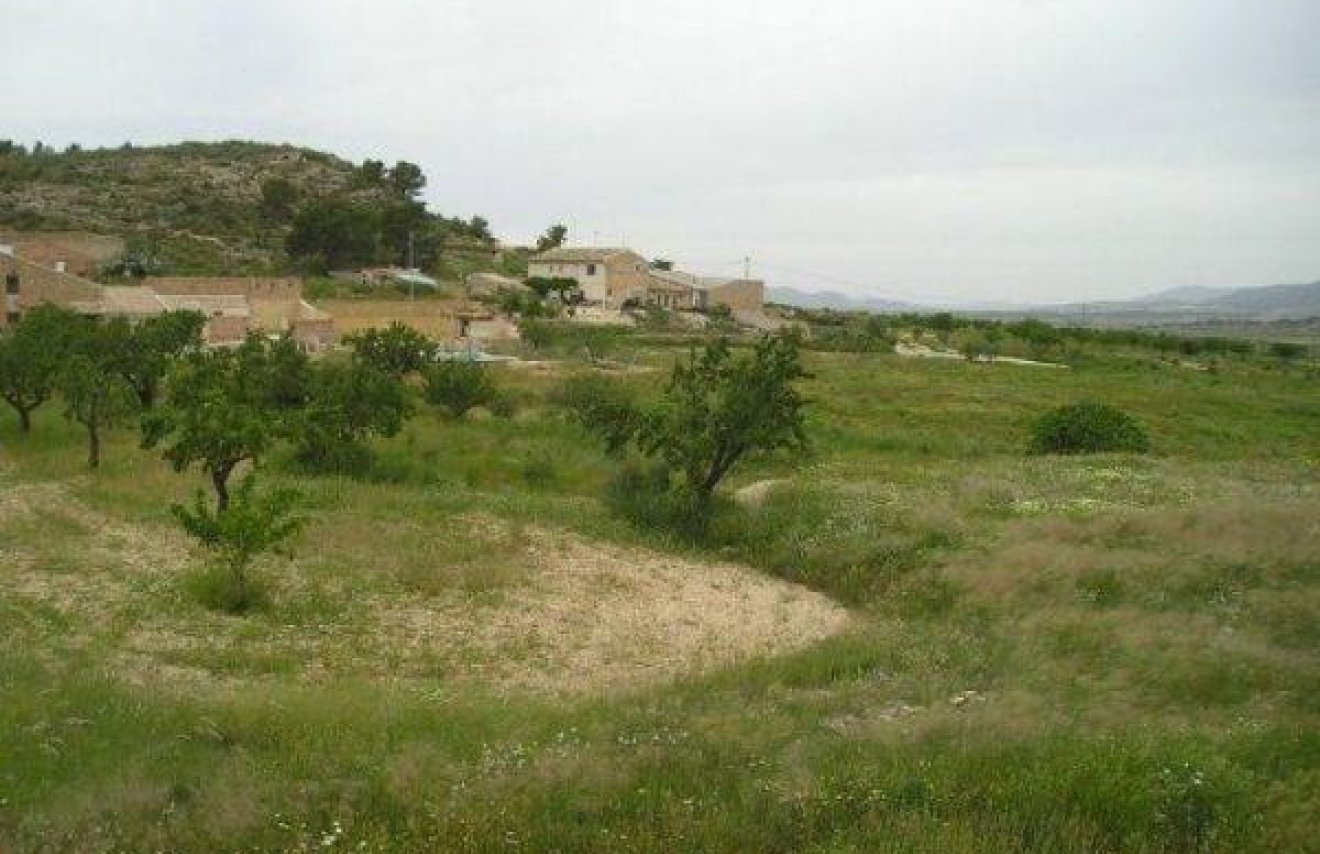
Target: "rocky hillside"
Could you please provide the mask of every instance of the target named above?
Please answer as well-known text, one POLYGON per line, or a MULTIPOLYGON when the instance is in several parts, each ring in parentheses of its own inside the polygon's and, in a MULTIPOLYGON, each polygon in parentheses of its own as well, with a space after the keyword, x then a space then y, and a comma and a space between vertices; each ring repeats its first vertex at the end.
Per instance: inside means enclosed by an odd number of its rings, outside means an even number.
POLYGON ((214 143, 187 142, 168 146, 56 151, 38 144, 32 150, 0 141, 0 230, 67 230, 119 236, 126 240, 131 260, 149 262, 157 272, 192 273, 286 272, 306 268, 316 260, 289 256, 287 239, 303 209, 327 202, 362 213, 362 229, 371 233, 358 263, 395 263, 398 258, 399 235, 385 229, 411 231, 430 253, 418 258, 419 265, 444 273, 446 242, 452 254, 491 244, 484 220, 448 219, 426 211, 417 196, 426 179, 413 164, 398 164, 392 169, 371 159, 359 165, 328 153, 295 146, 233 141, 214 143), (410 181, 395 181, 406 172, 410 181))

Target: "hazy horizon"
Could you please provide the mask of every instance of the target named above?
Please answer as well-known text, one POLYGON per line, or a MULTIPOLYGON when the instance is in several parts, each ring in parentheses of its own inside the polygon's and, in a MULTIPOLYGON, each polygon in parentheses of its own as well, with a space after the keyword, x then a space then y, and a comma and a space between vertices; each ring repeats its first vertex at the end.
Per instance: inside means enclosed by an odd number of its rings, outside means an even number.
POLYGON ((485 215, 502 238, 526 242, 556 220, 569 224, 574 242, 622 243, 705 274, 735 274, 746 256, 771 285, 919 302, 1066 302, 1125 298, 1182 285, 1230 286, 1312 282, 1320 277, 1320 56, 1311 42, 1320 25, 1320 4, 1298 0, 1251 3, 1244 0, 1015 0, 802 4, 779 0, 618 4, 595 0, 479 4, 471 1, 350 3, 258 2, 168 4, 158 0, 83 0, 59 4, 23 3, 8 11, 6 138, 90 147, 227 139, 291 142, 350 157, 414 161, 427 172, 427 202, 446 215, 485 215))

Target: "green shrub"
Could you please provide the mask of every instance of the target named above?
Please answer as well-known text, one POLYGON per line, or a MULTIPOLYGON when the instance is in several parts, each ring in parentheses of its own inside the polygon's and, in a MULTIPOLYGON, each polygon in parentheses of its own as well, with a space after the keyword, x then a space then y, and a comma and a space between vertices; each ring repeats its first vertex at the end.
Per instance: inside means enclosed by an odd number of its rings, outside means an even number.
POLYGON ((428 403, 444 408, 452 417, 460 417, 473 408, 480 406, 492 406, 500 397, 500 391, 485 367, 478 363, 465 360, 449 360, 430 366, 424 373, 424 395, 428 403))
POLYGON ((555 486, 560 479, 559 469, 553 457, 545 453, 539 453, 525 459, 522 465, 522 475, 524 483, 531 489, 535 490, 548 489, 555 486))
POLYGON ((183 589, 187 596, 209 610, 234 615, 257 613, 268 610, 271 603, 266 583, 261 577, 249 574, 240 585, 231 571, 227 567, 214 563, 208 563, 190 570, 183 578, 183 589))
POLYGON ((310 475, 339 475, 363 479, 373 467, 375 456, 371 448, 360 441, 336 441, 311 443, 298 446, 286 463, 286 467, 293 472, 310 475))
POLYGON ((1085 402, 1056 408, 1043 415, 1035 424, 1029 448, 1032 453, 1074 454, 1116 452, 1144 453, 1150 449, 1149 439, 1140 423, 1131 416, 1110 405, 1093 402, 1085 402))
POLYGON ((640 529, 661 531, 695 542, 707 541, 713 516, 728 509, 724 499, 704 498, 672 483, 669 469, 662 463, 627 460, 607 483, 604 501, 610 510, 640 529))
POLYGON ((392 377, 401 378, 420 372, 434 361, 437 350, 437 344, 424 334, 396 320, 384 329, 375 328, 364 330, 349 336, 344 341, 353 348, 355 359, 392 377))
POLYGON ((632 349, 637 333, 631 327, 621 326, 584 324, 570 321, 554 321, 531 319, 525 319, 518 325, 523 342, 536 352, 554 356, 592 361, 596 359, 615 356, 632 349))
POLYGON ((494 417, 509 419, 516 415, 519 407, 519 402, 516 396, 507 391, 498 391, 494 397, 487 402, 486 406, 494 417))
POLYGON ((292 431, 296 449, 295 460, 300 468, 309 473, 360 476, 370 468, 374 456, 366 441, 373 436, 394 436, 400 431, 412 408, 408 390, 397 378, 366 363, 347 363, 324 361, 312 367, 309 399, 292 431))
POLYGON ((604 441, 606 452, 613 455, 620 453, 636 432, 640 418, 640 412, 634 395, 628 387, 617 381, 595 374, 579 374, 565 379, 549 393, 549 402, 564 410, 588 432, 604 441))
POLYGON ((232 501, 224 510, 212 511, 200 489, 191 508, 175 503, 171 509, 185 531, 212 555, 213 561, 210 571, 200 576, 192 586, 206 606, 220 608, 230 613, 241 614, 262 604, 265 595, 262 585, 251 576, 250 568, 256 560, 266 554, 290 555, 287 543, 303 526, 305 520, 293 512, 301 495, 291 490, 256 491, 256 475, 250 474, 240 483, 232 501))
POLYGON ((1288 363, 1299 360, 1307 355, 1308 349, 1306 345, 1293 342, 1273 342, 1267 346, 1269 354, 1281 362, 1288 363))

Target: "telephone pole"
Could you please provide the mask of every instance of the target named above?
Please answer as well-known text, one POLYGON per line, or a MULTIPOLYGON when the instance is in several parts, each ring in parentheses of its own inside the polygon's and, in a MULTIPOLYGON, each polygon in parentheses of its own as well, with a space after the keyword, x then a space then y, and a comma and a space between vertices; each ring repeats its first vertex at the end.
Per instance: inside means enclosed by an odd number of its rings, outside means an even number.
POLYGON ((407 263, 409 278, 409 298, 410 302, 415 300, 415 282, 412 277, 412 272, 415 268, 414 245, 414 232, 410 229, 408 233, 407 263))

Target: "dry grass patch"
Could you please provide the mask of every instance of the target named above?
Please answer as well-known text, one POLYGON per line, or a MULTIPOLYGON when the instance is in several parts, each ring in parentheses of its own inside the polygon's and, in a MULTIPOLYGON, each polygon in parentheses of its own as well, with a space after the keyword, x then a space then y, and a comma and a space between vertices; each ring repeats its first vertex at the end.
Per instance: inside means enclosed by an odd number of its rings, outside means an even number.
POLYGON ((181 691, 230 690, 263 678, 313 683, 343 678, 458 683, 489 690, 568 694, 616 691, 802 647, 845 628, 848 612, 818 594, 733 565, 710 565, 632 549, 605 546, 480 515, 463 515, 437 527, 401 521, 378 523, 368 537, 362 529, 326 530, 326 541, 308 545, 308 553, 327 555, 339 538, 363 537, 348 553, 361 562, 327 568, 312 558, 261 571, 270 588, 270 611, 241 618, 208 611, 186 594, 187 569, 195 564, 178 532, 132 526, 89 508, 63 487, 42 484, 11 488, 0 495, 0 543, 7 543, 3 573, 7 593, 21 612, 39 603, 68 623, 68 643, 95 650, 125 682, 181 691))
POLYGON ((1085 516, 1054 516, 1018 519, 1007 524, 986 551, 960 558, 949 566, 950 575, 986 597, 1054 594, 1063 586, 1074 586, 1081 597, 1099 605, 1116 604, 1130 596, 1142 598, 1153 607, 1180 607, 1189 603, 1207 605, 1243 595, 1250 587, 1288 586, 1293 575, 1320 564, 1320 500, 1310 498, 1283 503, 1266 500, 1204 502, 1172 509, 1127 508, 1085 516))
POLYGON ((500 692, 583 694, 624 690, 752 658, 793 651, 845 628, 848 613, 822 596, 737 566, 701 564, 649 553, 590 544, 566 535, 528 530, 526 554, 509 556, 515 564, 506 571, 522 582, 501 590, 498 596, 476 595, 460 586, 416 592, 376 591, 357 598, 352 619, 325 625, 277 625, 199 612, 186 622, 155 619, 131 632, 125 640, 140 672, 151 656, 160 664, 152 672, 157 679, 182 678, 194 688, 199 670, 213 673, 218 688, 236 678, 289 678, 309 683, 348 677, 403 682, 459 684, 500 692))
POLYGON ((124 523, 88 507, 61 485, 40 483, 11 486, 0 497, 0 543, 4 544, 4 559, 0 568, 8 593, 47 604, 72 617, 87 617, 96 623, 105 623, 134 596, 135 590, 185 566, 188 553, 180 535, 173 531, 148 530, 124 523))
POLYGON ((379 623, 394 639, 415 648, 423 661, 427 650, 449 649, 450 665, 462 679, 478 677, 500 689, 558 693, 612 691, 652 683, 746 659, 792 651, 844 629, 848 613, 823 596, 737 566, 702 564, 633 549, 597 545, 567 535, 533 532, 529 557, 535 567, 529 584, 509 591, 503 601, 473 616, 469 610, 435 601, 383 601, 378 604, 379 623))

